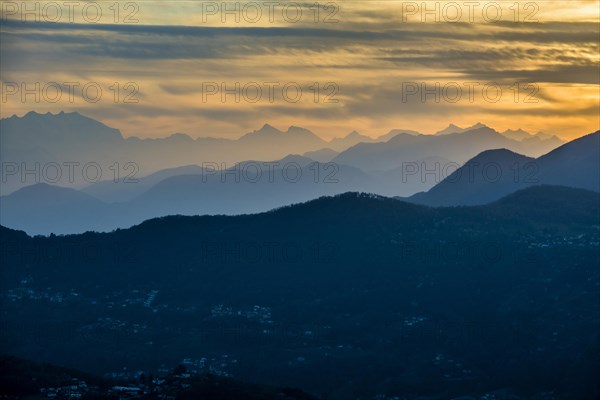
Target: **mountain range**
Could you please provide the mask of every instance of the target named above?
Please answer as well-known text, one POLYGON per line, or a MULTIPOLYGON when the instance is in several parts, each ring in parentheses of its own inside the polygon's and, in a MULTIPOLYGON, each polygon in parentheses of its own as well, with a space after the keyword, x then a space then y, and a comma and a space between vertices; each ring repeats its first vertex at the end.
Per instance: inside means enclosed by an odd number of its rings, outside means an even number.
POLYGON ((35 115, 35 132, 19 137, 17 125, 1 135, 11 146, 2 161, 42 160, 101 160, 123 164, 127 148, 158 170, 116 182, 107 176, 95 183, 74 182, 66 187, 45 183, 26 185, 0 198, 2 261, 0 292, 2 299, 3 353, 103 374, 113 371, 157 370, 181 361, 209 363, 212 371, 270 385, 260 387, 212 377, 204 385, 194 386, 180 398, 196 398, 223 388, 240 388, 224 393, 236 399, 258 391, 258 398, 369 398, 478 398, 545 399, 550 392, 557 398, 593 398, 598 388, 591 383, 600 364, 597 335, 591 334, 597 325, 598 249, 600 241, 600 130, 564 144, 542 134, 526 136, 524 131, 499 132, 477 123, 472 129, 452 126, 436 135, 391 130, 380 142, 357 133, 327 143, 306 129, 291 126, 286 132, 267 125, 236 140, 194 139, 180 133, 164 139, 123 138, 119 132, 77 114, 35 115), (234 161, 230 164, 201 154, 217 156, 221 150, 234 161), (267 143, 286 151, 278 158, 267 143), (278 387, 301 387, 307 394, 278 387), (82 139, 70 126, 86 132, 82 139), (169 167, 171 156, 180 163, 169 167))
POLYGON ((508 138, 487 126, 476 126, 465 130, 457 132, 444 131, 435 135, 415 135, 407 133, 399 133, 386 142, 372 143, 360 143, 337 155, 332 161, 342 164, 357 167, 367 172, 374 171, 390 170, 428 157, 442 157, 453 163, 461 165, 483 151, 492 149, 505 148, 529 156, 536 157, 546 153, 563 143, 560 139, 554 138, 545 140, 537 139, 520 141, 508 138))
MULTIPOLYGON (((454 132, 449 142, 443 136, 424 135, 412 130, 395 129, 374 139, 355 131, 342 138, 326 141, 305 128, 291 126, 284 132, 268 124, 237 139, 202 137, 195 139, 181 132, 159 139, 124 138, 120 131, 79 113, 40 114, 32 111, 22 117, 14 116, 0 120, 0 158, 3 170, 3 178, 0 193, 5 195, 25 186, 41 182, 79 188, 93 182, 126 176, 143 177, 162 170, 206 163, 225 163, 229 167, 246 160, 272 161, 294 154, 301 154, 320 162, 334 161, 369 172, 373 170, 392 170, 401 166, 403 162, 413 162, 434 156, 460 164, 484 150, 502 147, 530 156, 539 156, 563 143, 557 137, 543 138, 537 136, 521 141, 510 139, 480 124, 454 132), (458 138, 459 131, 466 135, 477 130, 482 136, 474 146, 459 152, 464 138, 458 138), (416 145, 415 140, 426 147, 431 143, 432 152, 416 145), (65 163, 76 165, 71 172, 65 163), (397 153, 400 147, 411 151, 397 153), (455 143, 445 152, 448 142, 455 143), (61 167, 57 180, 56 165, 61 167), (92 163, 91 173, 86 168, 92 163), (482 128, 497 134, 492 135, 482 128), (97 177, 97 169, 102 175, 97 177)), ((425 190, 430 187, 421 187, 413 192, 425 190)), ((401 192, 394 195, 407 195, 412 193, 401 192)))
POLYGON ((88 230, 105 231, 131 226, 150 218, 169 215, 226 214, 231 215, 262 212, 290 204, 314 199, 322 196, 362 190, 376 192, 385 184, 355 168, 315 162, 302 156, 288 156, 271 167, 259 162, 244 162, 226 170, 203 171, 198 167, 184 167, 181 175, 182 169, 161 171, 135 183, 117 185, 112 182, 101 182, 79 190, 40 183, 23 188, 7 196, 0 197, 0 216, 4 225, 19 228, 36 234, 84 232, 88 230))
MULTIPOLYGON (((559 185, 597 191, 600 179, 599 132, 574 140, 536 159, 518 154, 506 149, 485 150, 462 165, 434 155, 436 151, 429 153, 427 149, 434 148, 451 156, 481 149, 486 139, 500 147, 509 140, 486 127, 469 131, 439 136, 399 134, 385 143, 361 143, 340 154, 331 163, 320 163, 303 156, 291 155, 272 163, 245 161, 223 170, 218 164, 193 165, 159 171, 133 183, 104 181, 89 185, 79 190, 41 183, 23 188, 9 195, 0 197, 0 216, 5 226, 24 230, 31 234, 64 234, 90 231, 105 231, 132 226, 150 218, 171 215, 232 215, 256 213, 324 196, 356 191, 362 191, 381 195, 406 197, 407 201, 434 206, 476 205, 489 203, 525 187, 542 184, 559 185), (356 151, 373 160, 398 159, 400 166, 389 170, 366 172, 352 165, 356 151), (415 156, 420 148, 424 158, 408 163, 400 160, 415 156), (397 156, 389 149, 395 149, 397 156)), ((273 136, 279 135, 274 129, 268 128, 273 136)))

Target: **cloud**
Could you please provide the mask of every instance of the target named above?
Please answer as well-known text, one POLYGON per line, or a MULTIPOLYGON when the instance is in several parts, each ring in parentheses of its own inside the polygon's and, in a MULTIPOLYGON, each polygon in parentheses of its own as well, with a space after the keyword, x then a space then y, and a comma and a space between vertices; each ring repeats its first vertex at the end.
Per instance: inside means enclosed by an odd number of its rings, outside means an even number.
MULTIPOLYGON (((573 114, 589 121, 583 131, 596 130, 598 122, 589 113, 598 102, 599 68, 598 23, 587 19, 533 23, 500 22, 496 23, 398 24, 397 10, 381 4, 372 7, 343 3, 338 24, 297 24, 262 26, 193 26, 194 18, 185 19, 185 13, 165 15, 166 24, 95 24, 4 21, 0 29, 0 65, 3 82, 58 81, 96 81, 107 87, 114 83, 136 82, 140 88, 138 105, 105 102, 98 104, 31 104, 15 102, 2 105, 8 114, 41 107, 53 110, 80 107, 92 111, 94 116, 110 119, 115 126, 127 126, 132 133, 153 135, 165 130, 180 131, 198 126, 218 132, 233 125, 248 126, 254 121, 280 121, 284 125, 328 126, 334 132, 348 132, 355 128, 376 126, 410 119, 417 130, 432 117, 463 120, 482 112, 500 119, 510 119, 510 112, 524 120, 544 115, 573 114), (305 88, 315 83, 335 82, 340 88, 338 104, 311 103, 208 103, 200 102, 202 83, 206 81, 232 83, 276 81, 281 83, 298 82, 305 88), (516 83, 538 83, 540 103, 533 108, 518 104, 460 103, 402 100, 402 82, 495 82, 507 86, 516 83), (577 107, 572 104, 573 98, 582 103, 577 107)), ((159 20, 159 14, 151 14, 149 20, 159 20)), ((593 2, 578 2, 588 7, 593 2)))

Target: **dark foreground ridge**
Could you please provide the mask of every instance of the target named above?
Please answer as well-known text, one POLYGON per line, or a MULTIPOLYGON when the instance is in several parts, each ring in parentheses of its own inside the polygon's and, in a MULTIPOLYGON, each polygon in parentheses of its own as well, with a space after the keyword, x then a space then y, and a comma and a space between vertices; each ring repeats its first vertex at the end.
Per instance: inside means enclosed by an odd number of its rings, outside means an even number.
POLYGON ((554 186, 531 187, 484 206, 434 208, 367 194, 350 193, 324 198, 255 215, 156 218, 131 228, 107 233, 36 237, 5 228, 0 230, 3 264, 0 291, 2 298, 3 353, 41 362, 48 362, 130 380, 132 371, 154 372, 185 362, 199 372, 281 387, 295 387, 326 400, 452 399, 467 396, 477 399, 595 399, 600 391, 595 378, 600 367, 598 288, 600 284, 600 193, 554 186))
POLYGON ((191 374, 181 364, 170 372, 157 376, 142 374, 133 380, 114 380, 98 377, 81 371, 60 367, 50 364, 40 364, 9 356, 0 356, 0 395, 6 399, 14 399, 25 398, 31 400, 52 398, 58 400, 71 398, 102 400, 133 399, 154 399, 195 400, 199 399, 216 400, 315 400, 318 399, 294 388, 280 388, 237 381, 233 379, 209 374, 191 374))

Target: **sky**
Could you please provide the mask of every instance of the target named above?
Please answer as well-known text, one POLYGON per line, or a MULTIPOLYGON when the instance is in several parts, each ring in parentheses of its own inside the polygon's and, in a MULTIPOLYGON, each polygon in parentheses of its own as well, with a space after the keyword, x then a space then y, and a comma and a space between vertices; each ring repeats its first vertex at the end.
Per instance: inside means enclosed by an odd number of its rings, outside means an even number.
POLYGON ((34 110, 40 112, 77 111, 121 130, 124 136, 163 137, 180 131, 193 137, 208 136, 234 138, 268 123, 283 130, 291 125, 306 127, 325 139, 343 136, 354 130, 375 137, 394 129, 410 129, 430 134, 452 123, 466 127, 480 121, 500 131, 519 128, 554 133, 568 140, 600 129, 600 0, 542 1, 325 1, 321 2, 259 1, 220 2, 182 1, 61 1, 1 2, 0 48, 1 118, 34 110))

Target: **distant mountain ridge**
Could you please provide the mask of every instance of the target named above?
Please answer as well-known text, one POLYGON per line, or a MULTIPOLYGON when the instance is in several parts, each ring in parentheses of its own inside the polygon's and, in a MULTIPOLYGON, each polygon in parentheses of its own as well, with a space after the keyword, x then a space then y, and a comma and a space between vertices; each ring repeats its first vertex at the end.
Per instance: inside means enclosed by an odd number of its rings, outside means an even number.
POLYGON ((546 153, 560 144, 553 141, 519 141, 507 138, 496 131, 488 127, 477 125, 458 132, 450 132, 451 128, 442 134, 434 135, 421 135, 417 136, 406 133, 401 133, 382 143, 360 143, 341 153, 333 159, 334 162, 359 168, 367 172, 381 170, 387 170, 402 167, 405 163, 432 157, 442 157, 452 162, 460 165, 485 150, 504 148, 523 154, 536 157, 546 153))
POLYGON ((600 192, 600 130, 570 142, 536 159, 524 156, 505 149, 486 151, 479 154, 428 191, 411 196, 409 200, 421 204, 436 206, 478 205, 491 202, 525 187, 542 184, 566 186, 600 192))
POLYGON ((514 130, 509 129, 501 133, 502 135, 510 139, 521 141, 527 140, 536 139, 543 141, 551 140, 558 143, 563 143, 565 142, 556 135, 548 134, 543 132, 539 132, 535 134, 532 134, 522 129, 518 129, 514 130))
POLYGON ((232 215, 261 212, 294 203, 311 200, 322 196, 362 190, 376 192, 385 188, 390 192, 394 190, 393 177, 387 181, 382 181, 355 168, 335 164, 319 163, 303 156, 291 155, 271 164, 258 161, 245 161, 222 171, 217 163, 216 169, 193 166, 165 170, 141 179, 136 183, 115 183, 111 181, 101 182, 78 190, 42 183, 28 186, 1 198, 0 216, 2 223, 12 227, 19 227, 33 233, 72 233, 90 230, 103 231, 127 227, 153 217, 172 215, 225 214, 232 215))
POLYGON ((474 125, 466 128, 457 127, 459 126, 452 124, 442 130, 435 133, 436 136, 449 135, 447 134, 464 133, 473 130, 484 128, 489 128, 489 127, 479 122, 474 125))
MULTIPOLYGON (((102 174, 100 181, 115 173, 114 169, 123 169, 124 164, 135 165, 137 178, 165 169, 177 168, 183 165, 199 165, 205 162, 214 162, 232 164, 246 160, 278 160, 290 154, 300 154, 318 152, 315 156, 320 161, 331 161, 333 153, 322 153, 328 148, 335 152, 344 152, 357 145, 366 144, 376 145, 401 136, 430 137, 408 129, 395 129, 374 139, 355 131, 342 138, 335 138, 328 142, 303 127, 291 126, 284 132, 266 123, 262 128, 245 134, 238 139, 228 139, 209 137, 193 138, 184 133, 175 133, 167 137, 153 139, 133 137, 124 138, 120 131, 76 112, 51 114, 40 114, 32 111, 22 117, 14 116, 0 120, 0 159, 3 163, 32 170, 36 166, 45 173, 44 167, 51 163, 62 166, 66 163, 78 163, 79 167, 72 180, 66 178, 69 167, 62 167, 62 179, 55 183, 59 185, 78 187, 88 184, 89 180, 83 178, 81 168, 90 163, 100 167, 102 174)), ((21 187, 46 180, 32 177, 35 174, 25 174, 24 179, 18 173, 9 175, 0 188, 1 194, 7 194, 21 187)), ((534 156, 545 153, 559 144, 541 139, 521 144, 517 151, 534 156)), ((416 159, 437 156, 456 162, 462 161, 441 153, 439 154, 417 155, 416 159)), ((491 142, 478 150, 487 150, 497 146, 491 142)), ((475 155, 478 151, 463 157, 463 162, 475 155)), ((477 130, 481 124, 462 131, 477 130)), ((398 162, 391 164, 390 169, 398 168, 398 162)), ((359 164, 346 164, 363 169, 359 164)), ((411 157, 405 161, 411 162, 416 160, 411 157)), ((119 171, 122 175, 128 171, 119 171)))

